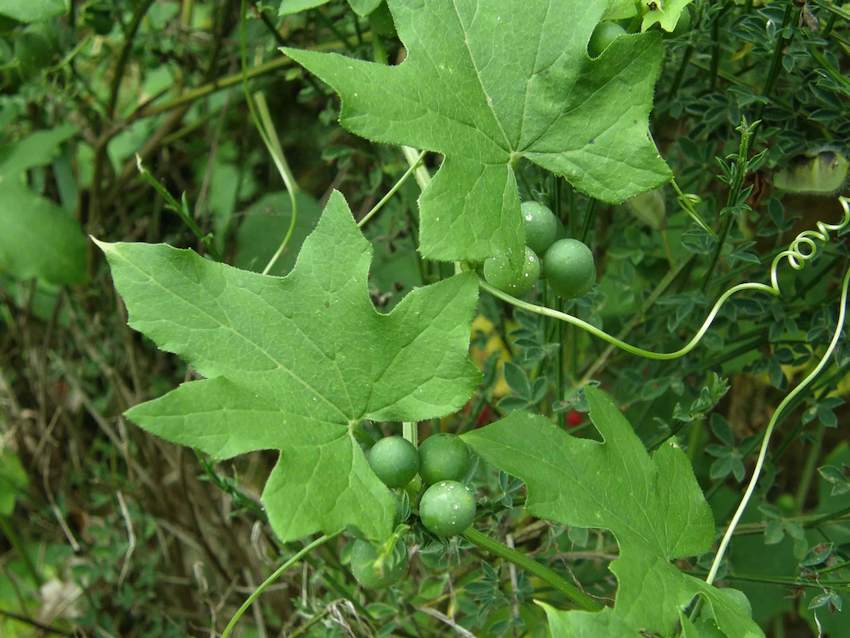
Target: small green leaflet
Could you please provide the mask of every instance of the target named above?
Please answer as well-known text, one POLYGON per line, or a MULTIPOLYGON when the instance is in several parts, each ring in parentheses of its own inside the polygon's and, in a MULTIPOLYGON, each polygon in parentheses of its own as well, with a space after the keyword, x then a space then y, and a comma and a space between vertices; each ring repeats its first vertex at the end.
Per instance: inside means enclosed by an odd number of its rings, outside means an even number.
MULTIPOLYGON (((330 0, 282 0, 279 10, 279 15, 291 15, 308 9, 327 4, 330 0)), ((362 16, 366 16, 370 14, 380 5, 382 0, 348 0, 349 4, 355 12, 362 16)))
POLYGON ((333 87, 342 97, 341 124, 351 131, 373 141, 407 145, 440 153, 446 157, 432 184, 421 194, 421 253, 430 259, 479 261, 504 250, 517 254, 524 241, 514 164, 523 158, 564 177, 578 189, 601 200, 617 203, 669 180, 671 174, 648 134, 648 116, 662 55, 660 34, 650 33, 619 37, 598 60, 590 60, 585 49, 593 29, 604 16, 622 6, 622 1, 590 2, 583 0, 387 0, 400 37, 407 49, 407 59, 399 66, 387 66, 326 53, 284 49, 287 54, 333 87))
POLYGON ((592 422, 605 442, 572 437, 544 418, 519 411, 487 427, 464 435, 465 440, 487 461, 524 481, 528 489, 527 509, 536 516, 571 526, 609 529, 618 540, 620 556, 610 565, 619 582, 615 605, 597 613, 577 611, 564 612, 545 606, 554 637, 639 636, 642 629, 670 637, 682 611, 696 594, 704 598, 706 611, 728 638, 756 638, 764 635, 751 619, 747 599, 738 591, 711 587, 703 581, 679 571, 670 561, 704 553, 711 548, 715 532, 711 511, 700 490, 686 455, 678 448, 666 444, 650 456, 628 422, 605 394, 591 387, 585 390, 592 422))
POLYGON ((72 125, 64 125, 51 129, 36 131, 24 138, 10 144, 0 146, 0 183, 31 168, 48 164, 53 160, 58 153, 61 144, 71 138, 78 130, 72 125))
POLYGON ((86 239, 78 223, 56 204, 29 189, 25 184, 24 173, 32 168, 49 164, 56 157, 61 145, 76 133, 76 127, 66 125, 52 129, 35 132, 15 142, 0 146, 0 273, 6 272, 20 279, 38 278, 53 284, 70 284, 83 282, 87 279, 86 266, 86 239))
POLYGON ((475 276, 466 273, 411 292, 389 315, 377 313, 369 298, 367 277, 373 250, 356 226, 343 196, 334 192, 314 232, 305 241, 292 272, 284 278, 260 275, 204 259, 191 251, 138 243, 100 244, 109 261, 116 286, 128 308, 130 325, 152 339, 160 348, 178 354, 207 379, 186 383, 163 397, 132 408, 126 416, 146 430, 172 442, 196 447, 220 460, 261 449, 281 450, 279 460, 267 482, 262 498, 274 530, 284 543, 318 531, 335 533, 352 524, 371 540, 385 539, 391 531, 396 508, 393 495, 372 472, 352 432, 360 421, 413 421, 442 416, 463 407, 481 376, 468 358, 469 336, 478 293, 475 276))
POLYGON ((66 0, 0 0, 0 15, 6 16, 25 23, 40 21, 61 15, 67 12, 67 5, 66 0))
POLYGON ((33 192, 17 178, 13 180, 4 179, 0 185, 0 273, 8 273, 20 279, 38 278, 53 284, 72 284, 86 282, 86 239, 77 221, 71 217, 60 207, 53 202, 33 192))
POLYGON ((28 484, 28 477, 17 455, 13 454, 12 452, 0 450, 0 516, 8 516, 12 514, 17 497, 25 489, 28 484))
POLYGON ((644 15, 642 21, 641 28, 644 32, 657 22, 665 31, 672 32, 676 26, 682 13, 693 0, 663 0, 663 2, 655 2, 651 3, 656 8, 649 8, 650 3, 646 3, 648 9, 644 15))

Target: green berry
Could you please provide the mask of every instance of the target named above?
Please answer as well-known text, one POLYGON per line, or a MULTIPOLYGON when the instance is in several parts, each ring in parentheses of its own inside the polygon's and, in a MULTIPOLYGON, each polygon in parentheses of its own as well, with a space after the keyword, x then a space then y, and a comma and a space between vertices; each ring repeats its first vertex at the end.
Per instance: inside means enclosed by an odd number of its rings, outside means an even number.
POLYGON ((496 255, 489 258, 484 262, 483 271, 486 281, 496 288, 515 296, 521 296, 532 290, 540 275, 540 260, 531 248, 525 247, 521 270, 518 274, 506 253, 496 255))
POLYGON ((420 463, 419 472, 425 484, 429 485, 446 480, 461 480, 467 475, 471 462, 469 448, 463 440, 456 435, 447 433, 439 433, 430 436, 420 445, 419 452, 420 463))
POLYGON ((521 209, 525 233, 526 245, 538 255, 543 255, 550 245, 556 240, 558 233, 558 219, 548 207, 535 201, 530 201, 521 203, 521 209))
POLYGON ((385 588, 397 582, 406 572, 408 564, 407 553, 403 543, 397 542, 393 555, 384 561, 380 565, 376 564, 378 553, 375 547, 366 541, 357 539, 352 547, 350 564, 353 575, 361 586, 368 589, 380 589, 385 588))
POLYGON ((562 239, 554 243, 547 251, 543 260, 543 269, 548 282, 551 288, 562 297, 569 298, 581 296, 590 290, 595 282, 596 275, 593 254, 586 245, 576 239, 562 239))
POLYGON ((608 21, 604 21, 597 25, 592 34, 588 46, 588 51, 591 57, 595 58, 600 56, 607 47, 617 38, 626 34, 625 29, 617 23, 608 21))
POLYGON ((777 506, 786 514, 793 513, 796 509, 796 499, 792 494, 788 493, 784 493, 779 496, 777 502, 777 506))
POLYGON ((472 524, 476 511, 475 499, 470 489, 458 481, 442 481, 429 487, 425 492, 420 500, 419 515, 424 527, 433 534, 443 537, 453 536, 462 532, 472 524))
POLYGON ((391 436, 379 440, 369 451, 367 455, 368 461, 372 469, 381 481, 389 487, 402 487, 408 484, 417 472, 419 464, 419 457, 416 448, 407 440, 399 436, 391 436))

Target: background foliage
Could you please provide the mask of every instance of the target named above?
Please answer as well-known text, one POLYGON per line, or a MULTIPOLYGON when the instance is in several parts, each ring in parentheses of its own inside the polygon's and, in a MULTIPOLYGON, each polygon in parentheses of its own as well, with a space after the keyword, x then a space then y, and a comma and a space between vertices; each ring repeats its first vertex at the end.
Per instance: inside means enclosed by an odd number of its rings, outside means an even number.
MULTIPOLYGON (((297 225, 274 274, 286 274, 335 189, 343 193, 356 220, 363 217, 409 167, 400 147, 366 141, 338 126, 340 103, 330 88, 279 51, 280 46, 313 51, 294 55, 332 84, 371 80, 357 76, 328 77, 309 61, 328 51, 363 60, 396 63, 406 56, 385 5, 376 1, 249 3, 243 38, 238 3, 136 0, 0 2, 0 635, 185 636, 219 633, 238 605, 314 525, 280 537, 258 499, 277 455, 265 450, 218 462, 236 450, 180 448, 148 435, 123 418, 124 411, 203 375, 206 361, 183 362, 131 329, 104 258, 86 234, 111 242, 151 242, 193 249, 244 269, 261 272, 291 220, 291 202, 249 114, 242 83, 261 96, 299 188, 297 225)), ((649 129, 677 181, 616 206, 582 194, 530 161, 511 163, 514 147, 493 149, 494 161, 515 175, 518 198, 543 200, 595 253, 600 282, 589 294, 561 308, 647 349, 671 351, 692 335, 718 294, 738 281, 764 281, 770 258, 800 231, 840 216, 835 196, 845 187, 850 126, 850 8, 826 0, 696 1, 687 9, 693 26, 652 40, 663 52, 649 129)), ((602 491, 613 477, 594 477, 592 460, 577 454, 562 496, 568 515, 541 522, 534 477, 505 466, 480 426, 506 415, 500 429, 527 418, 526 408, 548 422, 546 449, 569 428, 577 443, 599 438, 586 413, 606 409, 575 389, 596 382, 612 396, 632 427, 630 458, 638 465, 667 454, 689 459, 720 530, 738 503, 764 424, 785 393, 811 368, 832 334, 846 249, 834 240, 803 272, 782 271, 782 300, 743 295, 729 302, 695 353, 676 361, 643 361, 576 330, 481 295, 473 325, 472 354, 484 374, 470 401, 453 416, 419 422, 420 437, 436 431, 465 432, 481 454, 474 477, 480 507, 475 527, 552 569, 601 603, 611 603, 618 584, 607 565, 633 548, 616 530, 597 528, 576 502, 578 485, 602 491)), ((783 418, 754 501, 734 539, 719 582, 747 594, 755 620, 772 636, 848 635, 850 454, 843 429, 850 351, 841 343, 826 371, 783 418)), ((442 544, 416 528, 410 574, 391 592, 362 592, 351 577, 344 538, 325 544, 276 584, 243 622, 243 636, 299 635, 543 636, 546 614, 569 603, 538 577, 459 538, 442 544)), ((391 311, 418 285, 455 286, 452 265, 422 258, 417 181, 411 179, 364 229, 373 251, 367 291, 379 310, 391 311)), ((463 155, 468 139, 425 140, 427 128, 389 130, 381 113, 365 136, 463 155)), ((669 546, 661 554, 694 581, 705 578, 713 532, 694 524, 688 560, 669 546)), ((335 391, 368 383, 355 364, 371 355, 366 329, 350 329, 352 366, 335 391)), ((600 122, 617 118, 619 94, 612 90, 595 110, 600 122)), ((369 423, 362 433, 364 445, 395 429, 387 423, 369 423)), ((430 244, 431 256, 454 257, 447 234, 430 244)), ((364 254, 356 242, 337 266, 345 273, 364 254)), ((652 504, 654 523, 677 523, 661 502, 652 504)), ((623 92, 653 67, 622 73, 623 92)), ((649 13, 643 23, 674 27, 663 14, 649 13)), ((614 169, 600 177, 616 189, 624 177, 614 169)), ((441 95, 455 88, 434 82, 419 88, 441 95)), ((483 199, 474 213, 489 219, 495 210, 483 199)), ((434 174, 442 158, 430 153, 424 167, 434 174)), ((449 307, 448 324, 469 311, 449 307)), ((558 306, 542 287, 536 300, 558 306)), ((375 421, 423 418, 415 413, 375 421)))

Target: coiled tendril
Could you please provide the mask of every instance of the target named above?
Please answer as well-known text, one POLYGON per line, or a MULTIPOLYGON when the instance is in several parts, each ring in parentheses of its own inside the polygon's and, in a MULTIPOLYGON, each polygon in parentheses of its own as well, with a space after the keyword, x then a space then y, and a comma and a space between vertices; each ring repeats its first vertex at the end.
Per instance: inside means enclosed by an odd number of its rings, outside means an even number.
POLYGON ((838 224, 817 223, 817 229, 803 231, 793 240, 787 249, 779 253, 772 261, 770 273, 770 285, 756 282, 745 282, 732 287, 720 295, 693 338, 681 348, 672 352, 664 353, 649 351, 627 343, 575 316, 546 307, 523 301, 499 290, 481 280, 480 285, 484 290, 508 303, 531 312, 569 323, 629 353, 655 360, 670 360, 682 357, 694 349, 702 339, 725 302, 737 293, 747 290, 762 292, 779 297, 778 267, 785 258, 794 270, 801 270, 807 262, 814 258, 819 248, 818 242, 825 243, 831 239, 831 233, 837 233, 850 225, 850 199, 841 196, 839 200, 844 212, 842 220, 838 224))
POLYGON ((850 199, 840 196, 839 201, 843 210, 843 219, 837 224, 828 224, 819 220, 816 225, 817 230, 807 230, 800 233, 791 243, 787 249, 779 253, 774 259, 771 266, 771 286, 779 291, 778 276, 778 267, 783 259, 787 259, 789 265, 795 270, 802 270, 807 262, 815 257, 819 248, 818 242, 825 243, 831 241, 830 232, 838 233, 850 224, 850 199))

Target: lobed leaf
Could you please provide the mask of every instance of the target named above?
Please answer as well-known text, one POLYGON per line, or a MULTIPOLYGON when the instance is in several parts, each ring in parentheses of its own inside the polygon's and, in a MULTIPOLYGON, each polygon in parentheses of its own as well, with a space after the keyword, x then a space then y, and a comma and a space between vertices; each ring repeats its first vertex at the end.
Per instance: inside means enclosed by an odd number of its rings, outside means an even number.
POLYGON ((379 314, 369 299, 367 281, 372 249, 356 226, 343 196, 334 192, 314 232, 305 241, 293 270, 284 278, 260 275, 204 259, 191 251, 146 244, 100 244, 111 265, 114 281, 128 308, 130 325, 153 340, 160 348, 180 355, 207 379, 188 383, 160 398, 129 410, 128 417, 145 429, 169 441, 198 448, 220 460, 260 449, 280 450, 280 458, 267 483, 262 497, 273 529, 284 542, 315 532, 335 533, 352 524, 373 541, 389 535, 396 507, 392 494, 372 472, 352 432, 362 420, 389 421, 418 420, 441 416, 463 407, 480 376, 468 357, 469 332, 477 297, 476 277, 465 273, 409 293, 390 314, 379 314))
POLYGON ((682 610, 699 594, 722 631, 730 638, 746 638, 764 635, 751 618, 745 596, 733 590, 720 590, 678 570, 670 561, 703 553, 711 548, 715 531, 712 515, 696 480, 686 455, 678 448, 666 444, 651 455, 609 398, 600 391, 589 387, 585 391, 592 421, 604 442, 572 437, 543 417, 518 412, 487 427, 464 435, 465 440, 487 461, 524 481, 528 488, 527 509, 536 516, 571 526, 609 529, 617 539, 621 552, 610 568, 620 583, 614 606, 597 613, 574 611, 562 612, 546 607, 554 636, 638 635, 643 629, 670 636, 682 610))
POLYGON ((285 52, 334 88, 342 98, 341 124, 351 131, 374 141, 408 145, 444 154, 444 163, 421 197, 421 254, 432 259, 478 261, 502 251, 519 251, 524 241, 514 164, 523 158, 564 177, 582 192, 614 204, 668 180, 671 174, 648 135, 648 117, 662 53, 660 34, 650 33, 620 37, 597 59, 589 59, 586 48, 592 31, 600 19, 623 11, 623 1, 600 2, 537 0, 387 0, 408 57, 399 66, 387 66, 330 54, 285 48, 285 52))

